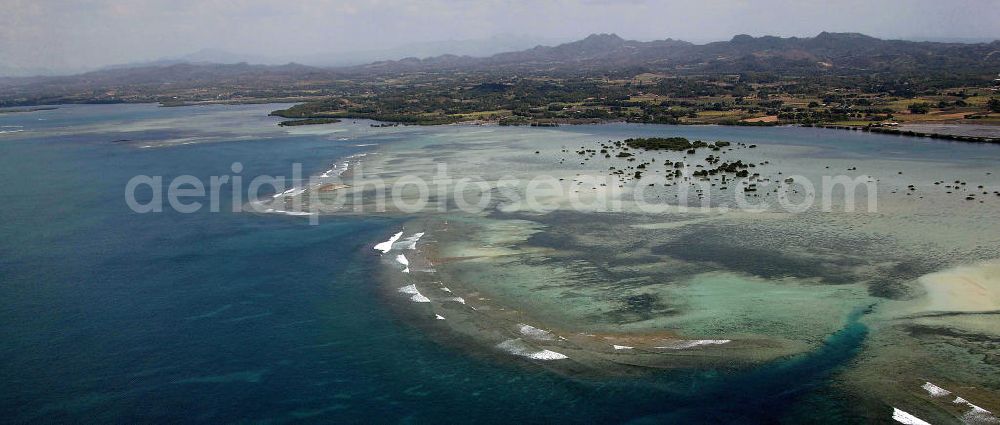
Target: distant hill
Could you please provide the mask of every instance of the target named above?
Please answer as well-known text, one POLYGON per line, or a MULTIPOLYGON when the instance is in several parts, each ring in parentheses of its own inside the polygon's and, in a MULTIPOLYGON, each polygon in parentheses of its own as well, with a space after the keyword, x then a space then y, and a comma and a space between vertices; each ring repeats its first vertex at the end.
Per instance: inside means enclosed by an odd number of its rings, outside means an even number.
POLYGON ((9 86, 21 81, 36 84, 58 85, 68 87, 81 85, 138 86, 153 84, 183 86, 194 86, 247 78, 258 78, 288 80, 304 79, 314 76, 328 76, 329 70, 296 64, 276 65, 251 65, 244 63, 235 64, 185 63, 107 69, 69 76, 8 78, 2 80, 9 86))
POLYGON ((614 34, 595 34, 581 40, 552 47, 541 46, 523 51, 504 53, 485 58, 442 56, 419 60, 414 58, 373 63, 364 67, 367 71, 394 72, 443 70, 462 68, 506 68, 524 71, 541 68, 585 72, 639 67, 657 71, 728 73, 755 71, 786 73, 858 73, 881 72, 904 73, 924 72, 947 73, 994 73, 1000 66, 1000 41, 973 44, 884 40, 856 33, 833 33, 823 32, 815 37, 807 38, 737 35, 730 40, 699 45, 670 39, 644 42, 623 39, 614 34))
MULTIPOLYGON (((973 44, 884 40, 860 34, 823 32, 807 38, 738 35, 729 40, 698 45, 678 40, 637 41, 624 39, 614 34, 593 34, 581 40, 552 46, 541 46, 482 57, 448 54, 422 58, 414 57, 341 67, 317 67, 291 63, 283 65, 218 64, 165 61, 148 65, 106 69, 72 76, 54 77, 0 78, 0 99, 2 104, 34 104, 50 102, 101 101, 151 101, 185 90, 188 97, 199 97, 197 90, 211 88, 217 99, 263 98, 271 96, 316 96, 348 81, 356 83, 380 77, 416 73, 464 73, 557 76, 589 76, 615 73, 628 76, 646 72, 656 72, 674 75, 712 75, 755 72, 786 76, 834 75, 877 75, 881 78, 910 77, 957 78, 961 77, 992 78, 1000 69, 1000 41, 973 44)), ((208 60, 223 57, 233 60, 244 58, 215 51, 203 51, 187 60, 208 60)))
POLYGON ((0 78, 0 106, 64 103, 102 103, 168 101, 174 96, 182 93, 187 98, 200 98, 204 100, 224 100, 228 98, 259 98, 314 95, 311 91, 298 91, 298 87, 305 81, 317 81, 322 85, 338 77, 333 70, 294 64, 273 66, 241 64, 200 64, 178 63, 166 65, 108 69, 71 76, 49 77, 12 77, 0 78), (213 98, 205 99, 207 93, 213 93, 213 98))
POLYGON ((549 39, 514 35, 499 35, 487 38, 466 40, 452 40, 429 42, 410 43, 397 47, 385 49, 349 51, 343 52, 330 52, 320 53, 291 58, 295 62, 316 66, 336 67, 361 65, 379 61, 396 60, 403 58, 423 58, 447 55, 481 57, 486 57, 504 52, 518 51, 553 42, 549 39))
MULTIPOLYGON (((322 52, 300 55, 269 56, 238 53, 222 49, 208 48, 181 56, 148 61, 114 65, 82 71, 78 73, 100 70, 162 66, 181 64, 228 64, 277 65, 292 63, 298 63, 316 67, 340 67, 361 65, 379 61, 395 60, 412 57, 429 57, 451 55, 485 57, 500 53, 520 50, 537 46, 548 40, 539 38, 504 34, 482 39, 436 41, 430 42, 409 43, 397 47, 384 49, 322 52)), ((27 70, 9 74, 4 73, 5 69, 0 64, 0 75, 22 76, 31 75, 54 75, 52 71, 45 70, 32 74, 27 70)))

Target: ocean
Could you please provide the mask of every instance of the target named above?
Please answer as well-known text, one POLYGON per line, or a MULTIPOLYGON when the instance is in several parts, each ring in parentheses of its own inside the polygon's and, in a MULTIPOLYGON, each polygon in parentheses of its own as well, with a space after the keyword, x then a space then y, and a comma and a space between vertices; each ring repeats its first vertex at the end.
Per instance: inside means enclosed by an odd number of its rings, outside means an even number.
MULTIPOLYGON (((374 276, 381 265, 371 246, 399 230, 405 218, 390 216, 325 216, 314 226, 303 217, 234 212, 229 194, 221 196, 221 211, 135 213, 124 203, 126 182, 136 175, 162 175, 165 182, 185 174, 202 179, 232 173, 232 163, 241 162, 244 175, 289 175, 293 163, 301 163, 305 176, 320 174, 344 158, 410 137, 406 130, 368 129, 364 121, 346 134, 312 129, 279 130, 267 112, 282 105, 259 105, 162 108, 152 105, 68 105, 49 111, 0 115, 0 124, 12 132, 0 136, 0 359, 0 414, 7 423, 229 423, 233 422, 416 423, 841 423, 861 421, 866 413, 831 378, 855 359, 870 332, 860 308, 816 350, 742 370, 682 370, 637 377, 567 376, 527 362, 496 362, 435 341, 385 304, 374 276)), ((877 414, 884 419, 892 410, 885 404, 877 414)), ((444 130, 410 130, 425 135, 444 130)))

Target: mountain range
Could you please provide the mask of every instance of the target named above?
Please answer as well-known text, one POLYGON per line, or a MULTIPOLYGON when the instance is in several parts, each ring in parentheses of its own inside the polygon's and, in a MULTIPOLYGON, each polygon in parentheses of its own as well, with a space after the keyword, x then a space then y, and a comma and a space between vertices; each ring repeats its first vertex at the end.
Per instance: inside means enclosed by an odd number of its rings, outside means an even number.
POLYGON ((408 43, 391 48, 360 50, 334 50, 304 54, 266 55, 241 53, 218 48, 206 48, 185 55, 161 58, 154 60, 87 68, 61 68, 57 69, 20 67, 0 61, 0 77, 59 76, 79 74, 93 71, 184 64, 232 64, 245 63, 257 65, 279 65, 295 63, 318 67, 339 67, 360 65, 380 61, 393 60, 408 57, 430 57, 448 54, 477 57, 484 57, 503 52, 515 51, 562 40, 511 34, 499 34, 487 38, 408 43))
POLYGON ((1000 40, 989 43, 954 43, 884 40, 856 33, 822 33, 809 38, 737 35, 730 40, 699 45, 671 39, 644 42, 624 39, 614 34, 593 34, 584 39, 551 47, 541 46, 522 51, 502 53, 485 58, 459 57, 448 55, 421 59, 411 58, 373 63, 363 68, 369 71, 396 72, 459 69, 509 69, 523 71, 547 69, 577 70, 582 73, 638 68, 654 71, 724 73, 754 72, 805 73, 939 72, 988 73, 1000 71, 1000 40))
POLYGON ((116 92, 106 100, 114 101, 125 93, 142 94, 128 101, 140 101, 165 90, 227 87, 240 92, 254 91, 254 97, 270 96, 279 93, 284 96, 309 96, 337 81, 361 81, 395 75, 415 75, 425 73, 563 76, 635 75, 646 72, 680 75, 732 74, 753 72, 789 76, 832 75, 877 75, 882 78, 915 77, 992 79, 1000 69, 1000 41, 985 43, 955 43, 884 40, 856 33, 823 33, 807 38, 738 35, 727 41, 698 44, 677 40, 637 41, 624 39, 614 34, 594 34, 580 40, 553 46, 541 46, 480 57, 449 54, 428 57, 378 61, 361 65, 333 67, 320 67, 297 64, 273 65, 225 64, 180 62, 105 69, 71 76, 0 78, 0 95, 8 104, 48 101, 75 101, 108 92, 116 92))

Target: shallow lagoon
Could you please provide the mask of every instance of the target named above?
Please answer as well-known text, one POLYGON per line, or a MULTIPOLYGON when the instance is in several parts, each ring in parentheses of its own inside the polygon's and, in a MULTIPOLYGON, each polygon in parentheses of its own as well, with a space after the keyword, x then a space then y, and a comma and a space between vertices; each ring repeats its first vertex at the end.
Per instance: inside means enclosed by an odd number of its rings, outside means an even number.
MULTIPOLYGON (((959 180, 997 190, 998 147, 817 129, 606 125, 544 129, 460 126, 372 128, 364 121, 286 131, 264 116, 273 106, 170 108, 139 106, 78 106, 0 118, 26 131, 3 135, 6 188, 3 305, 7 387, 1 406, 8 417, 30 420, 177 420, 192 414, 207 420, 360 420, 373 408, 385 412, 386 419, 422 422, 543 418, 561 422, 824 421, 890 420, 894 406, 932 423, 957 422, 977 410, 952 400, 959 395, 984 410, 997 411, 997 323, 989 301, 997 276, 981 262, 1000 257, 996 196, 969 201, 933 182, 959 180), (245 163, 245 174, 287 175, 291 162, 302 162, 305 175, 323 175, 359 152, 343 181, 360 174, 390 181, 406 175, 433 176, 443 161, 452 177, 525 178, 545 173, 565 180, 566 188, 544 192, 550 210, 535 213, 506 201, 502 192, 480 213, 437 210, 455 199, 436 198, 416 213, 318 210, 319 227, 307 225, 309 218, 253 213, 134 214, 122 204, 121 189, 132 174, 228 174, 231 161, 245 163), (760 164, 761 176, 820 176, 831 170, 878 179, 878 212, 836 212, 730 211, 732 193, 711 196, 710 208, 647 213, 637 209, 632 188, 604 191, 573 182, 582 175, 607 176, 608 166, 629 166, 603 157, 581 160, 574 150, 612 139, 665 134, 759 145, 730 155, 760 164), (986 296, 930 298, 935 289, 971 279, 986 296), (572 207, 596 192, 622 201, 620 211, 572 207), (385 256, 370 248, 398 231, 405 233, 385 256), (928 380, 951 392, 947 398, 921 388, 928 380), (934 275, 964 264, 974 268, 934 275), (222 409, 207 400, 228 400, 222 409)), ((677 187, 657 186, 651 194, 672 204, 677 187)), ((351 191, 323 191, 318 200, 351 191)))
MULTIPOLYGON (((529 189, 521 188, 505 196, 500 184, 491 185, 491 206, 476 215, 440 211, 456 201, 437 196, 403 230, 428 234, 420 239, 424 248, 408 253, 408 274, 388 260, 387 289, 414 284, 426 301, 409 305, 436 328, 448 328, 498 355, 519 356, 569 376, 643 373, 643 369, 710 368, 743 371, 829 349, 829 337, 851 328, 854 319, 868 328, 865 345, 832 379, 840 389, 862 398, 864 407, 891 402, 935 422, 964 416, 977 408, 937 401, 921 386, 929 380, 977 394, 981 403, 996 403, 998 365, 995 353, 998 278, 990 260, 1000 257, 1000 222, 996 219, 998 147, 805 128, 744 129, 740 128, 605 125, 553 129, 456 128, 390 145, 364 161, 365 173, 388 181, 401 176, 424 175, 429 181, 445 162, 451 178, 490 182, 550 175, 560 180, 561 187, 540 189, 543 211, 526 208, 527 202, 509 202, 529 189), (651 212, 637 203, 637 191, 655 184, 645 195, 675 206, 685 196, 676 181, 619 178, 602 187, 610 167, 627 168, 626 160, 578 153, 601 149, 604 142, 635 136, 676 136, 738 142, 756 147, 722 155, 757 164, 760 185, 778 185, 787 176, 818 183, 824 175, 863 176, 877 188, 877 206, 867 211, 870 194, 858 191, 854 211, 845 210, 845 193, 833 191, 831 212, 815 206, 791 213, 772 198, 765 208, 758 194, 751 209, 735 209, 734 194, 704 184, 705 204, 689 190, 687 208, 651 212), (962 265, 939 280, 926 277, 962 265), (947 296, 956 290, 968 296, 947 296), (617 192, 606 188, 620 182, 617 192)), ((655 165, 664 159, 697 163, 699 155, 635 152, 642 162, 655 165)), ((805 195, 792 193, 793 205, 805 195)))

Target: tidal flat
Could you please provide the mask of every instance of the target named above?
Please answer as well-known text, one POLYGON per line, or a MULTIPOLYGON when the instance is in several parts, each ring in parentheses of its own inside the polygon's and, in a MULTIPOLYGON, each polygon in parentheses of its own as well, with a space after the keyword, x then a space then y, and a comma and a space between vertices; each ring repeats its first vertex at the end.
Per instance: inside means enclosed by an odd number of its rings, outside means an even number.
MULTIPOLYGON (((838 361, 823 365, 830 387, 856 398, 864 417, 888 419, 887 405, 931 422, 995 423, 1000 391, 998 352, 1000 301, 1000 222, 997 218, 999 147, 794 127, 771 128, 681 127, 616 124, 553 129, 519 129, 467 126, 411 130, 408 136, 367 156, 353 172, 391 184, 399 179, 443 180, 482 182, 477 190, 435 191, 421 204, 417 188, 399 190, 407 212, 387 204, 379 213, 410 217, 382 257, 384 299, 416 326, 436 335, 442 343, 504 363, 517 363, 583 379, 714 370, 737 376, 843 355, 838 361), (604 149, 628 137, 670 137, 732 142, 729 149, 669 152, 632 149, 627 157, 604 149), (705 155, 752 164, 749 183, 723 178, 697 179, 689 173, 711 167, 705 155), (845 176, 876 188, 848 194, 843 187, 823 187, 823 176, 845 176), (830 192, 828 211, 817 200, 803 209, 809 199, 802 182, 815 182, 815 194, 830 192), (560 183, 511 189, 501 182, 529 181, 543 176, 560 183), (927 391, 927 383, 949 389, 967 403, 927 391), (480 201, 485 207, 473 212, 458 211, 457 205, 480 201), (675 163, 684 163, 687 174, 673 179, 675 163), (783 182, 790 187, 782 196, 775 191, 783 182), (525 195, 534 189, 534 209, 525 195)), ((344 204, 374 208, 364 178, 348 183, 358 191, 325 195, 352 199, 344 204)), ((357 213, 343 205, 322 213, 357 213)))

